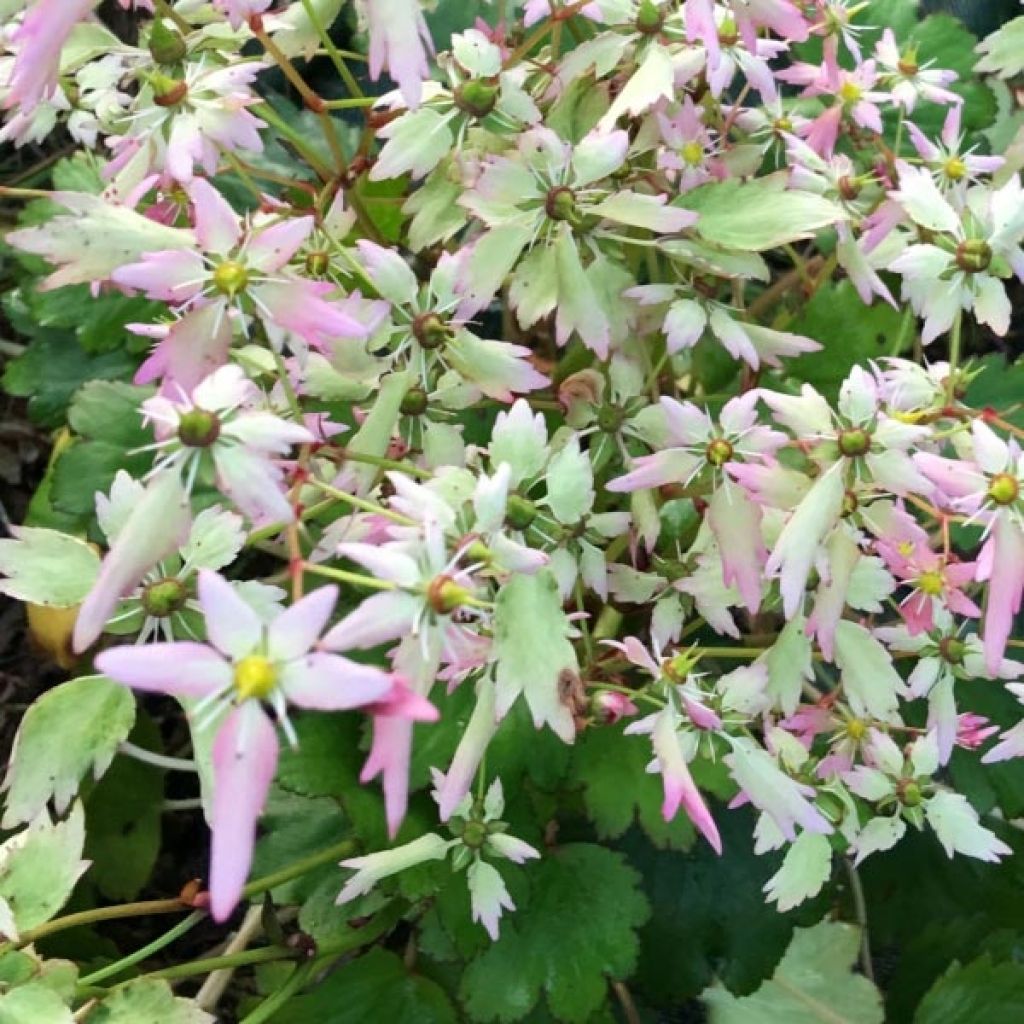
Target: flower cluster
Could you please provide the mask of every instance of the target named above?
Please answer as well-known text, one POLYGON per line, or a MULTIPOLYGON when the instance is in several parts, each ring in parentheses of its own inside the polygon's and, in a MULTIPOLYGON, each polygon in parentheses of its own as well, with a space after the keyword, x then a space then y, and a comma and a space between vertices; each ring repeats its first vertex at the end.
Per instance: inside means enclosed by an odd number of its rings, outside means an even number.
POLYGON ((227 919, 243 894, 260 817, 273 790, 280 740, 302 747, 291 711, 362 714, 369 739, 361 780, 381 779, 387 833, 401 844, 344 860, 339 900, 357 900, 389 876, 438 860, 466 870, 473 915, 493 938, 512 900, 502 870, 540 856, 541 831, 513 836, 494 751, 520 711, 569 745, 591 730, 617 730, 622 750, 644 748, 663 787, 663 819, 684 815, 717 853, 724 849, 716 794, 756 811, 756 851, 787 851, 765 891, 783 911, 820 892, 838 856, 857 862, 895 846, 909 829, 930 830, 946 852, 995 861, 1010 851, 945 771, 957 747, 989 762, 1024 755, 1024 723, 989 723, 971 710, 972 687, 1024 676, 1012 634, 1024 593, 1024 458, 1018 425, 969 400, 974 374, 962 355, 976 324, 1007 334, 1012 280, 1024 281, 1024 191, 1019 173, 966 144, 956 75, 856 18, 862 6, 834 0, 598 0, 585 4, 527 3, 519 33, 481 23, 452 38, 433 66, 419 0, 365 0, 371 77, 387 70, 398 90, 365 97, 312 4, 240 0, 140 6, 138 42, 122 42, 99 23, 90 0, 34 0, 5 33, 0 76, 5 138, 27 145, 62 123, 101 169, 96 191, 54 191, 54 209, 7 235, 8 244, 53 265, 44 290, 87 283, 96 295, 145 296, 157 312, 131 329, 156 343, 136 373, 133 467, 96 484, 96 521, 103 554, 77 615, 73 648, 109 680, 179 700, 196 750, 211 748, 212 914, 227 919), (814 332, 798 309, 843 281, 863 304, 902 311, 887 349, 826 381, 801 371, 805 353, 844 353, 846 322, 814 332), (352 95, 328 101, 306 84, 298 58, 324 47, 352 95), (268 67, 280 67, 307 107, 297 130, 263 91, 268 67), (432 767, 431 821, 406 813, 432 767), (275 138, 295 159, 288 176, 263 151, 275 138), (448 734, 416 768, 424 735, 448 734), (453 695, 470 695, 463 717, 445 716, 453 695), (362 113, 361 133, 334 113, 362 113))

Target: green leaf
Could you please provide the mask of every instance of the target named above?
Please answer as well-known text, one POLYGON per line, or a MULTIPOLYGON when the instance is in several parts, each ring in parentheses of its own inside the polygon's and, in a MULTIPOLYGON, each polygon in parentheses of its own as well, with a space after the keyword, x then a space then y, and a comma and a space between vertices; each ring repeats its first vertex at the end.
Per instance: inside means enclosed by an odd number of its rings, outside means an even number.
POLYGON ((583 733, 573 750, 571 775, 583 783, 584 804, 599 838, 609 839, 621 837, 635 821, 639 822, 655 845, 675 849, 689 849, 695 838, 695 830, 686 815, 680 812, 673 821, 666 823, 661 816, 662 788, 660 775, 646 773, 646 766, 651 759, 650 744, 642 737, 623 736, 623 726, 590 728, 583 733))
MULTIPOLYGON (((55 164, 51 172, 53 188, 60 191, 80 191, 98 194, 103 191, 104 183, 99 162, 93 152, 81 151, 68 158, 62 159, 55 164)), ((116 47, 118 43, 115 37, 109 35, 109 43, 116 47)), ((73 32, 71 42, 75 41, 73 32)))
POLYGON ((59 995, 41 981, 37 981, 16 988, 0 997, 0 1024, 75 1024, 72 1012, 59 995))
MULTIPOLYGON (((286 867, 303 858, 317 853, 340 842, 351 830, 336 801, 325 798, 302 798, 273 787, 261 824, 263 834, 256 844, 251 877, 256 878, 286 867)), ((321 885, 333 880, 336 896, 342 886, 342 871, 336 864, 328 864, 271 890, 276 902, 283 903, 302 903, 321 885)))
POLYGON ((364 1024, 369 1020, 390 1024, 456 1024, 458 1018, 450 1001, 441 987, 434 982, 407 970, 400 957, 390 952, 377 948, 346 964, 331 974, 323 983, 307 994, 293 999, 272 1017, 275 1024, 364 1024))
POLYGON ((4 783, 6 794, 3 827, 8 828, 35 817, 52 797, 59 814, 64 811, 77 791, 80 782, 87 773, 98 779, 105 773, 115 755, 119 743, 127 737, 135 721, 135 700, 130 690, 102 676, 87 676, 60 685, 46 692, 31 705, 20 723, 4 783))
POLYGON ((915 1024, 1015 1024, 1024 1018, 1024 964, 1017 962, 994 964, 987 954, 966 966, 956 963, 937 981, 924 997, 913 1020, 915 1024))
POLYGON ((77 392, 67 413, 71 427, 86 440, 78 441, 61 454, 53 469, 51 499, 57 510, 75 516, 86 524, 93 518, 96 491, 107 492, 118 470, 124 469, 136 478, 144 475, 152 461, 152 453, 138 450, 152 441, 152 432, 143 426, 139 409, 142 401, 152 393, 151 389, 140 388, 118 381, 91 381, 77 392))
MULTIPOLYGON (((991 124, 996 114, 995 97, 987 87, 975 78, 976 52, 977 39, 959 19, 949 14, 936 13, 920 21, 908 35, 906 44, 917 48, 918 59, 922 66, 930 62, 936 67, 955 71, 960 78, 950 86, 952 90, 963 97, 962 126, 965 131, 978 130, 991 124)), ((938 136, 948 108, 934 104, 924 104, 914 115, 914 122, 929 137, 938 136)))
POLYGON ((78 538, 53 530, 21 527, 16 539, 0 539, 0 573, 9 578, 0 580, 0 592, 21 601, 62 608, 79 604, 92 587, 99 571, 100 559, 93 547, 78 538))
POLYGON ((1002 78, 1012 78, 1024 72, 1024 15, 1009 22, 979 44, 978 49, 983 55, 976 67, 977 72, 993 73, 1002 78))
MULTIPOLYGON (((90 877, 103 895, 112 900, 133 900, 150 877, 160 850, 161 828, 161 807, 164 785, 163 770, 125 756, 115 761, 111 768, 85 800, 88 827, 85 851, 94 862, 90 877)), ((133 742, 147 749, 160 751, 159 731, 151 719, 144 715, 139 718, 131 735, 133 742)))
POLYGON ((839 387, 854 365, 865 365, 867 361, 891 353, 891 347, 900 330, 901 314, 878 299, 873 306, 865 306, 851 283, 844 280, 836 284, 830 283, 817 290, 798 318, 787 329, 820 342, 824 346, 821 351, 804 355, 788 364, 787 372, 798 379, 810 383, 831 400, 837 396, 839 387))
MULTIPOLYGON (((948 968, 953 959, 966 963, 988 953, 996 963, 1013 960, 1024 939, 1024 934, 1008 929, 993 929, 990 921, 982 914, 967 914, 928 919, 900 949, 895 971, 885 982, 887 1017, 892 1020, 911 1020, 915 1010, 924 995, 948 968)), ((880 951, 885 956, 884 946, 880 951)))
POLYGON ((104 999, 89 1015, 90 1024, 213 1024, 215 1018, 200 1008, 192 1000, 175 996, 167 981, 140 979, 129 983, 104 999))
POLYGON ((753 815, 738 810, 716 817, 724 848, 721 858, 702 841, 685 854, 657 851, 635 832, 626 837, 623 847, 640 873, 653 910, 651 920, 641 931, 642 952, 637 978, 640 990, 656 1005, 673 1005, 700 994, 716 977, 733 992, 741 995, 751 993, 776 967, 796 924, 814 922, 823 910, 821 898, 804 905, 798 912, 781 914, 765 903, 763 886, 779 867, 780 855, 754 856, 752 845, 753 815))
POLYGON ((852 972, 860 944, 860 930, 855 926, 840 922, 826 921, 808 929, 797 930, 789 947, 772 978, 751 996, 738 999, 723 988, 712 988, 704 992, 702 999, 708 1007, 710 1024, 744 1024, 778 1022, 788 1024, 881 1024, 884 1018, 880 993, 868 979, 852 972))
POLYGON ((150 430, 142 426, 141 403, 153 394, 152 389, 136 387, 119 381, 90 381, 76 393, 69 410, 69 423, 76 432, 91 439, 129 446, 145 443, 150 437, 150 430))
POLYGON ((618 853, 590 844, 571 844, 552 851, 528 872, 533 890, 528 904, 502 922, 501 938, 470 963, 461 981, 460 996, 470 1016, 476 1021, 517 1021, 533 1008, 543 991, 553 1016, 568 1022, 585 1022, 605 1001, 608 978, 623 979, 635 969, 639 947, 635 929, 648 918, 648 905, 638 886, 639 876, 618 853))
POLYGON ((82 858, 85 831, 82 805, 76 803, 66 821, 51 823, 45 812, 24 830, 14 835, 0 846, 0 931, 8 938, 16 938, 17 932, 33 928, 51 919, 66 902, 79 878, 89 866, 82 858))
POLYGON ((1 382, 8 394, 28 398, 28 412, 34 421, 45 427, 56 427, 62 423, 71 397, 85 381, 130 376, 134 371, 138 362, 122 350, 93 356, 86 352, 72 335, 62 332, 46 331, 36 334, 23 354, 7 363, 1 382))
POLYGON ((516 574, 503 586, 498 595, 493 620, 498 712, 501 716, 510 708, 520 694, 524 695, 537 727, 547 724, 566 742, 571 742, 575 734, 572 713, 560 694, 564 679, 574 679, 578 669, 574 648, 568 639, 569 623, 563 611, 556 578, 548 568, 531 575, 516 574))
POLYGON ((1009 363, 1002 355, 991 354, 975 362, 973 367, 981 371, 970 383, 965 400, 972 408, 991 407, 1002 417, 1017 426, 1024 428, 1024 359, 1009 363))
POLYGON ((695 189, 672 204, 699 212, 700 217, 694 229, 706 240, 724 247, 749 251, 762 251, 813 236, 818 230, 845 220, 846 216, 839 205, 816 194, 786 189, 787 175, 782 172, 743 182, 733 180, 708 184, 695 189))
POLYGON ((109 492, 118 470, 123 469, 135 478, 143 477, 153 461, 151 453, 142 452, 128 455, 124 446, 113 442, 84 440, 76 442, 63 451, 53 467, 50 497, 55 510, 72 517, 77 528, 85 528, 94 518, 96 492, 109 492))

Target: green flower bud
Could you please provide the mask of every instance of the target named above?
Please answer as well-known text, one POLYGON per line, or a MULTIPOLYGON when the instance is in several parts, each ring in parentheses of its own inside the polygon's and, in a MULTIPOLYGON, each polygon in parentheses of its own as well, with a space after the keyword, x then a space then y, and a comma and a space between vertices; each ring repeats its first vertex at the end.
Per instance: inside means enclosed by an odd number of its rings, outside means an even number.
POLYGON ((158 18, 152 22, 148 43, 148 50, 156 63, 166 65, 173 64, 182 60, 186 53, 187 47, 184 39, 178 30, 163 20, 158 18))
POLYGON ((441 575, 432 580, 428 586, 426 594, 427 603, 436 614, 449 614, 462 606, 471 595, 470 591, 456 582, 450 577, 446 575, 441 575))
POLYGON ((705 456, 708 463, 716 467, 720 467, 731 460, 734 453, 733 445, 729 441, 724 438, 716 438, 707 444, 705 456))
POLYGON ((473 820, 466 823, 461 836, 462 842, 468 847, 472 849, 479 849, 483 846, 488 834, 487 826, 482 822, 473 820))
POLYGON ((203 448, 208 447, 216 441, 220 434, 220 422, 216 414, 196 408, 185 413, 180 417, 178 425, 178 438, 184 446, 195 448, 203 448))
POLYGON ((162 74, 153 74, 150 79, 154 92, 154 101, 158 106, 165 107, 177 106, 186 98, 188 91, 187 83, 183 80, 176 79, 162 74))
POLYGON ((173 577, 168 577, 157 581, 144 588, 141 597, 141 604, 148 615, 159 618, 165 618, 182 609, 185 605, 188 595, 187 589, 182 581, 173 577))
POLYGON ((853 428, 840 431, 837 439, 839 451, 845 456, 851 458, 863 456, 869 451, 871 443, 871 433, 862 428, 853 428))
POLYGON ((665 13, 662 8, 651 0, 641 0, 634 23, 637 30, 641 33, 651 35, 658 33, 661 29, 665 20, 665 13))
POLYGON ((958 267, 966 273, 979 273, 985 271, 991 265, 993 253, 991 248, 986 241, 979 239, 970 239, 962 242, 958 245, 955 258, 958 267))
POLYGON ((537 513, 536 505, 528 499, 512 494, 507 501, 505 521, 510 528, 518 530, 525 530, 532 524, 536 517, 537 513))
POLYGON ((573 190, 566 186, 559 186, 549 191, 545 200, 545 211, 550 218, 556 221, 569 223, 575 226, 580 222, 580 215, 573 190))
POLYGON ((427 350, 435 350, 441 348, 451 340, 453 333, 443 318, 434 312, 417 315, 411 327, 413 335, 421 347, 427 350))
POLYGON ((454 93, 455 104, 460 110, 477 118, 482 118, 488 115, 495 107, 499 91, 498 86, 479 79, 471 79, 457 86, 454 93))
POLYGON ((427 392, 420 387, 414 387, 409 389, 403 397, 400 406, 400 411, 402 415, 418 417, 424 414, 427 410, 429 402, 427 392))

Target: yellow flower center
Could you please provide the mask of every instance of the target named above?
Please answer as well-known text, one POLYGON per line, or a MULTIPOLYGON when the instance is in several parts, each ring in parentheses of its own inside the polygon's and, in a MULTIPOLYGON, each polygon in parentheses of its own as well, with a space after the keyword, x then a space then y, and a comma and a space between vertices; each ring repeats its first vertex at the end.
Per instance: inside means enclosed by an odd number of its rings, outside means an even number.
POLYGON ((244 290, 249 282, 248 273, 244 265, 234 260, 226 260, 217 266, 213 274, 213 282, 218 291, 231 297, 244 290))
POLYGON ((264 699, 273 691, 278 679, 277 669, 269 659, 260 655, 251 655, 242 659, 235 665, 234 678, 234 687, 242 700, 253 698, 264 699))
POLYGON ((845 81, 841 86, 839 90, 839 95, 844 102, 849 104, 857 102, 861 99, 863 92, 862 88, 853 81, 845 81))
POLYGON ((701 164, 704 157, 704 152, 703 148, 699 142, 692 140, 683 144, 681 151, 682 158, 687 165, 693 167, 701 164))
POLYGON ((929 596, 937 596, 941 594, 944 588, 944 581, 943 574, 937 570, 928 570, 921 575, 917 581, 918 589, 923 593, 929 596))
POLYGON ((866 722, 860 719, 851 719, 846 726, 846 732, 848 737, 856 742, 861 741, 866 735, 868 730, 868 726, 866 722))
POLYGON ((962 180, 968 174, 968 169, 964 161, 959 156, 951 156, 943 163, 943 173, 949 180, 956 181, 962 180))
POLYGON ((999 473, 992 477, 987 493, 988 498, 997 505, 1010 505, 1017 501, 1020 491, 1019 481, 1013 476, 1007 473, 999 473))

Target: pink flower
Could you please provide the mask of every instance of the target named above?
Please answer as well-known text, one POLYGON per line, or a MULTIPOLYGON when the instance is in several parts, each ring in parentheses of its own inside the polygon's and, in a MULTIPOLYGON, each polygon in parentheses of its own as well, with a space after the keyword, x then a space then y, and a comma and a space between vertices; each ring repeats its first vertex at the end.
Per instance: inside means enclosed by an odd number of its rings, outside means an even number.
POLYGON ((214 782, 210 884, 212 914, 218 922, 228 918, 240 898, 250 865, 256 825, 276 768, 279 746, 274 724, 262 705, 269 704, 286 733, 295 742, 286 712, 289 703, 308 709, 338 711, 367 706, 389 695, 394 684, 388 673, 313 648, 334 607, 338 588, 329 585, 307 595, 266 625, 222 576, 204 569, 199 578, 199 600, 206 619, 209 644, 175 643, 110 649, 97 657, 97 668, 112 679, 137 689, 199 699, 193 711, 199 729, 228 712, 220 723, 214 743, 214 782))
POLYGON ((304 426, 288 422, 267 411, 251 408, 261 393, 237 365, 232 364, 215 371, 188 394, 179 388, 176 398, 159 395, 147 399, 142 406, 146 419, 156 424, 157 442, 151 447, 159 453, 157 464, 187 473, 189 490, 207 454, 216 472, 218 485, 255 524, 291 523, 295 513, 282 490, 283 473, 273 457, 286 455, 295 444, 314 442, 314 435, 304 426))
POLYGON ((982 610, 962 592, 963 587, 975 579, 976 565, 972 562, 951 562, 931 548, 927 533, 904 511, 896 508, 890 518, 889 529, 879 536, 877 550, 891 572, 900 580, 911 585, 912 591, 901 603, 900 609, 911 635, 935 630, 935 611, 943 607, 954 613, 979 618, 982 610))
POLYGON ((190 518, 189 502, 178 472, 173 469, 154 476, 127 519, 118 531, 102 564, 98 578, 82 605, 76 618, 73 636, 73 650, 83 652, 98 638, 121 598, 136 588, 150 569, 178 548, 189 528, 190 518))
POLYGON ((232 28, 237 30, 253 15, 262 13, 270 7, 273 0, 214 0, 214 6, 221 10, 228 18, 232 28))
POLYGON ((981 176, 996 173, 1005 163, 1004 157, 977 155, 973 146, 970 150, 963 150, 965 138, 961 133, 962 104, 958 103, 950 107, 945 119, 940 138, 941 145, 929 141, 914 122, 907 122, 908 133, 919 155, 930 169, 938 184, 963 190, 967 184, 977 182, 981 176))
POLYGON ((75 26, 87 16, 100 0, 36 0, 12 38, 17 50, 8 93, 2 105, 8 108, 18 105, 25 112, 31 111, 56 88, 62 50, 75 26))
POLYGON ((978 418, 972 425, 975 464, 921 452, 913 456, 918 469, 930 478, 956 509, 968 512, 987 522, 987 538, 978 559, 976 579, 989 581, 983 627, 983 637, 987 669, 996 675, 1011 634, 1015 615, 1020 611, 1024 594, 1024 456, 1016 442, 1003 440, 978 418))
POLYGON ((852 71, 831 67, 827 63, 820 66, 798 63, 778 73, 777 77, 792 84, 806 86, 801 94, 805 97, 832 96, 835 102, 805 128, 804 135, 809 145, 822 156, 830 157, 834 151, 840 128, 844 118, 876 134, 881 134, 883 130, 881 114, 878 104, 891 100, 889 95, 874 88, 878 79, 875 62, 869 59, 852 71))
POLYGON ((431 38, 418 0, 366 0, 366 13, 370 35, 369 68, 371 77, 376 80, 385 68, 398 85, 408 107, 419 106, 423 81, 429 78, 430 72, 427 57, 432 48, 431 38))
POLYGON ((950 70, 932 69, 932 62, 919 67, 914 53, 901 53, 892 30, 887 27, 876 45, 876 55, 883 79, 890 86, 893 102, 908 113, 912 113, 919 98, 935 103, 959 105, 963 103, 961 97, 944 87, 957 80, 957 74, 950 70))
POLYGON ((991 725, 988 718, 970 712, 960 713, 957 719, 956 745, 964 749, 971 750, 978 749, 985 740, 999 731, 998 725, 991 725))
POLYGON ((335 290, 332 283, 312 281, 289 274, 285 267, 313 229, 313 217, 282 220, 259 228, 245 227, 221 194, 205 180, 197 179, 188 189, 195 208, 195 232, 199 251, 162 251, 145 254, 140 262, 122 266, 111 275, 116 283, 188 309, 212 306, 218 311, 214 327, 231 311, 254 316, 283 331, 296 334, 312 347, 323 348, 336 337, 365 337, 368 328, 323 298, 335 290))
MULTIPOLYGON (((626 728, 626 734, 650 733, 657 771, 661 773, 664 792, 662 815, 666 821, 672 821, 681 805, 691 820, 718 854, 722 854, 722 843, 715 821, 694 782, 687 764, 687 757, 684 753, 683 738, 679 732, 680 716, 670 705, 663 710, 626 728)), ((691 746, 690 758, 696 752, 691 746)))
POLYGON ((181 79, 159 76, 154 85, 147 85, 139 92, 131 115, 127 119, 127 134, 111 140, 111 147, 118 152, 115 165, 117 170, 127 172, 129 166, 139 178, 153 171, 163 172, 176 181, 186 184, 193 180, 197 165, 209 176, 216 175, 221 151, 261 153, 263 145, 259 132, 265 125, 247 109, 260 101, 251 89, 256 77, 268 66, 260 62, 238 61, 226 66, 200 60, 186 62, 181 79))

